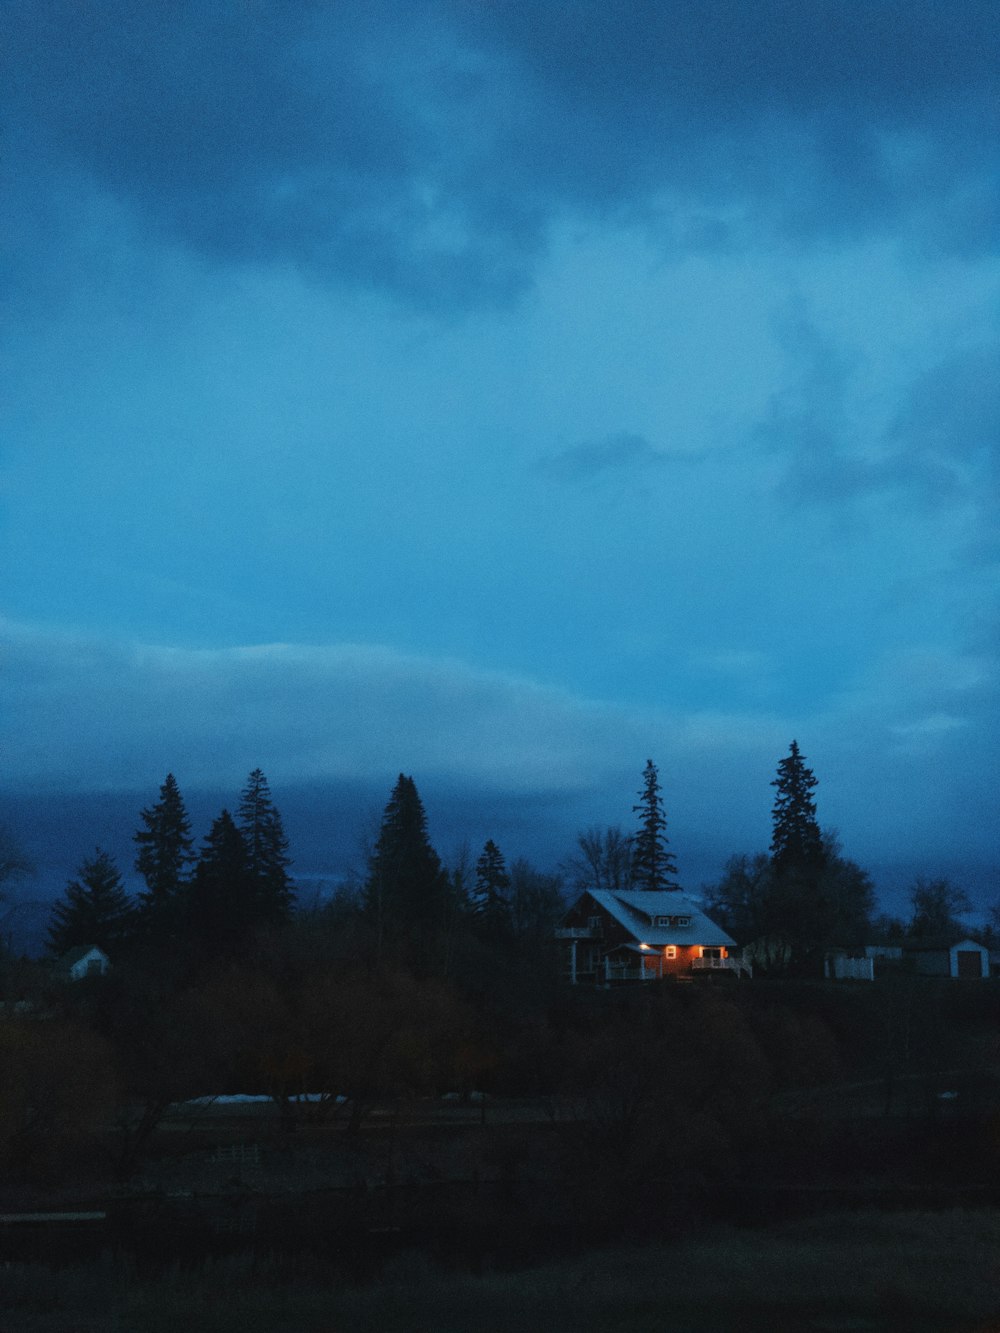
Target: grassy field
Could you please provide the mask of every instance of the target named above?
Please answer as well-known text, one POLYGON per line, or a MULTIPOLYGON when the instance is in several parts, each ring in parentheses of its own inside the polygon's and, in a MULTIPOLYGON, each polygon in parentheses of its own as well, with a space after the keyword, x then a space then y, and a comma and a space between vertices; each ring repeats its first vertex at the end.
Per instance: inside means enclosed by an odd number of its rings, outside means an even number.
POLYGON ((293 1282, 279 1282, 267 1261, 244 1256, 206 1262, 198 1272, 179 1271, 144 1281, 109 1257, 90 1265, 53 1271, 37 1265, 8 1265, 0 1274, 0 1326, 4 1333, 174 1333, 181 1327, 204 1333, 368 1333, 524 1333, 536 1329, 613 1333, 771 1333, 802 1329, 838 1333, 1000 1333, 1000 1213, 985 1210, 947 1213, 840 1214, 760 1231, 714 1230, 675 1244, 597 1252, 555 1264, 513 1273, 447 1274, 431 1268, 422 1254, 404 1253, 390 1261, 379 1283, 362 1287, 333 1286, 319 1273, 304 1273, 293 1282))

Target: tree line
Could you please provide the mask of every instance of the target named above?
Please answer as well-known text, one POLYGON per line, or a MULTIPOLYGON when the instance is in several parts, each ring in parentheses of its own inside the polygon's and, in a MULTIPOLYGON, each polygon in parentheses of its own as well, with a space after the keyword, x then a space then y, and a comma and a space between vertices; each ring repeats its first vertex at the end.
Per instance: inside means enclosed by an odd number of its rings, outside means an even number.
MULTIPOLYGON (((645 765, 634 813, 638 827, 628 834, 618 825, 589 828, 578 834, 576 848, 555 874, 543 875, 522 858, 509 867, 495 840, 488 839, 474 864, 464 848, 449 869, 430 843, 425 811, 412 776, 398 775, 360 881, 340 889, 332 911, 342 925, 351 927, 360 951, 376 963, 405 956, 422 958, 424 968, 445 965, 463 931, 508 949, 528 933, 540 934, 553 925, 563 906, 563 890, 677 891, 677 861, 670 846, 659 772, 651 758, 645 765)), ((141 811, 135 865, 146 886, 135 902, 128 897, 113 857, 99 848, 84 862, 51 916, 50 946, 57 955, 77 945, 96 944, 112 954, 135 941, 171 941, 195 952, 228 954, 256 931, 281 927, 291 920, 296 906, 287 835, 262 770, 251 772, 232 815, 223 809, 196 854, 183 798, 173 774, 167 774, 156 803, 141 811)), ((818 974, 826 950, 910 938, 924 941, 954 932, 971 904, 962 890, 945 879, 919 879, 912 889, 910 922, 877 915, 874 888, 869 873, 844 854, 836 833, 819 825, 814 794, 818 781, 795 740, 776 768, 770 851, 731 857, 719 881, 701 888, 707 911, 743 945, 753 945, 761 971, 818 974)))

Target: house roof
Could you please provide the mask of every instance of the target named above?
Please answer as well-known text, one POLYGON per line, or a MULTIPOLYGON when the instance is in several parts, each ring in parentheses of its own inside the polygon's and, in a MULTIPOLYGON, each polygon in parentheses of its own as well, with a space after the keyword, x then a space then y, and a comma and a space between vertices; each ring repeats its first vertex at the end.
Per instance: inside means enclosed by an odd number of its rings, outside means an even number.
POLYGON ((680 891, 650 891, 614 892, 588 889, 587 895, 612 916, 640 942, 655 946, 675 945, 734 946, 736 942, 705 914, 699 902, 680 891), (689 917, 690 925, 655 925, 660 916, 675 921, 679 917, 689 917))

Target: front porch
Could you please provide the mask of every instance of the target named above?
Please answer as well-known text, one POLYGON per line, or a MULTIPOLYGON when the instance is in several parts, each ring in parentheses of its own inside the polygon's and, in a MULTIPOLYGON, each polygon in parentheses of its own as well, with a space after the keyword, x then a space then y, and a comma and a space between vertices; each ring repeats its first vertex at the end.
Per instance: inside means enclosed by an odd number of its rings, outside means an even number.
POLYGON ((662 952, 630 946, 602 955, 598 946, 590 942, 585 950, 578 950, 578 942, 594 939, 590 932, 578 934, 566 932, 562 937, 569 945, 564 954, 563 976, 572 984, 587 983, 606 985, 664 980, 684 981, 721 974, 737 980, 753 978, 753 970, 750 961, 706 949, 700 954, 681 959, 662 952))
POLYGON ((752 964, 741 958, 728 956, 723 957, 705 956, 693 959, 691 963, 692 972, 709 972, 726 971, 735 973, 738 979, 744 977, 751 979, 753 975, 752 964))

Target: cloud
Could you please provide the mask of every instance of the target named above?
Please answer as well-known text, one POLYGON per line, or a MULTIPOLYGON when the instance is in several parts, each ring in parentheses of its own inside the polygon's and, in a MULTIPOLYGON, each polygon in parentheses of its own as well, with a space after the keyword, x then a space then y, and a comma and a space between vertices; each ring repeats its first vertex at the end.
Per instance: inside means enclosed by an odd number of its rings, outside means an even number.
POLYGON ((575 481, 611 474, 619 475, 635 473, 662 466, 671 461, 671 455, 655 447, 644 437, 627 432, 621 432, 597 441, 582 443, 542 459, 538 466, 543 473, 558 480, 575 481))
POLYGON ((928 649, 884 656, 873 671, 821 711, 787 714, 767 699, 755 706, 729 707, 723 690, 715 706, 630 707, 572 695, 511 674, 478 670, 454 659, 409 655, 375 644, 298 645, 275 644, 212 651, 158 647, 6 624, 6 789, 15 792, 153 791, 169 769, 186 789, 237 790, 249 769, 260 764, 275 785, 340 782, 387 790, 398 771, 412 772, 420 783, 473 799, 530 800, 536 810, 553 801, 578 809, 581 822, 627 822, 642 763, 651 755, 661 768, 675 846, 690 838, 727 852, 766 844, 770 803, 769 781, 792 736, 797 736, 824 784, 822 818, 840 828, 852 853, 860 857, 892 848, 991 855, 990 808, 995 751, 990 724, 996 705, 996 674, 988 660, 928 649))
POLYGON ((847 508, 878 496, 925 511, 965 507, 976 513, 983 536, 995 530, 997 507, 995 477, 1000 451, 1000 381, 995 370, 1000 358, 1000 342, 978 343, 941 358, 938 350, 914 359, 905 376, 872 366, 871 357, 851 350, 824 330, 801 308, 779 328, 779 336, 797 370, 791 381, 772 393, 767 414, 755 430, 756 441, 784 464, 779 489, 793 503, 847 508), (876 387, 892 409, 881 408, 875 400, 876 387))
POLYGON ((221 263, 292 265, 315 280, 348 279, 440 310, 511 300, 530 282, 553 221, 566 215, 641 220, 669 247, 757 243, 778 234, 792 240, 912 225, 925 245, 967 253, 996 246, 1000 213, 992 147, 997 138, 994 52, 1000 31, 996 5, 970 0, 956 16, 934 0, 902 6, 888 0, 857 6, 711 0, 696 7, 495 2, 481 7, 445 0, 254 4, 52 0, 7 11, 7 154, 15 179, 26 172, 46 181, 51 202, 91 189, 128 205, 151 231, 221 263))
POLYGON ((384 778, 403 769, 470 779, 502 789, 573 790, 590 786, 622 744, 637 724, 613 707, 596 704, 501 673, 477 671, 457 661, 406 655, 376 644, 342 644, 323 647, 277 644, 216 650, 166 648, 8 626, 7 669, 11 718, 7 753, 8 771, 19 775, 17 785, 64 786, 71 789, 133 788, 157 781, 171 768, 192 785, 231 783, 256 763, 284 782, 327 777, 384 778))

